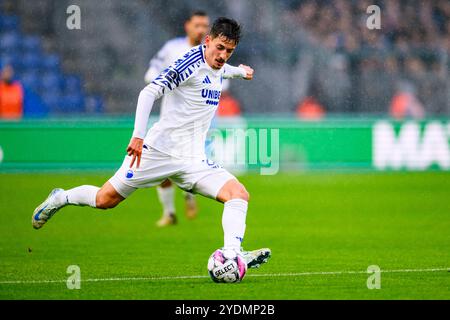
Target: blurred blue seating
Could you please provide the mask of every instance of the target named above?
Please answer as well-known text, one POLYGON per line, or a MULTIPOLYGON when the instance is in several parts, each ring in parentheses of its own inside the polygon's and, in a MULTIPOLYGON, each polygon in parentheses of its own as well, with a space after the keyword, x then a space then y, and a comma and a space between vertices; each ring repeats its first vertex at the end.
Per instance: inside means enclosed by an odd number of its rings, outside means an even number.
POLYGON ((1 30, 4 31, 18 31, 20 22, 19 17, 15 15, 1 15, 0 19, 1 21, 1 30))
POLYGON ((104 111, 104 107, 103 100, 100 96, 92 95, 91 96, 87 96, 85 100, 85 108, 87 112, 94 113, 101 113, 104 111))
POLYGON ((85 98, 83 94, 67 94, 69 95, 64 95, 61 100, 61 106, 60 104, 61 111, 66 112, 83 112, 85 111, 84 104, 85 106, 84 100, 85 98))
POLYGON ((15 69, 16 77, 23 85, 27 93, 27 116, 44 116, 48 113, 78 113, 85 112, 98 113, 104 111, 104 103, 102 97, 94 95, 85 96, 83 90, 84 85, 83 78, 76 74, 65 75, 61 71, 61 57, 57 54, 45 54, 42 50, 42 42, 39 35, 22 35, 20 31, 20 17, 13 15, 4 15, 0 14, 0 67, 9 64, 15 69))
POLYGON ((26 52, 41 52, 41 42, 38 36, 24 36, 22 40, 22 50, 26 52))
POLYGON ((64 90, 66 94, 72 94, 81 92, 82 88, 82 81, 80 77, 76 75, 66 75, 65 78, 65 88, 64 90))
POLYGON ((40 53, 30 52, 23 54, 22 59, 22 67, 25 72, 25 70, 29 70, 31 69, 36 70, 40 69, 42 61, 42 57, 40 53))
POLYGON ((21 68, 21 62, 19 58, 19 54, 18 53, 13 51, 14 52, 5 52, 1 53, 0 58, 0 65, 3 66, 8 65, 12 65, 16 72, 19 72, 21 68))
POLYGON ((26 87, 24 87, 24 116, 28 118, 31 117, 35 118, 39 117, 43 117, 47 116, 48 112, 49 112, 48 107, 42 100, 41 98, 35 91, 31 90, 26 87))
POLYGON ((19 79, 22 82, 23 86, 35 92, 36 93, 39 91, 40 87, 40 78, 37 72, 35 71, 25 71, 27 72, 23 72, 19 79))
POLYGON ((52 90, 50 91, 56 91, 60 92, 62 90, 63 82, 63 77, 60 73, 56 72, 47 72, 41 75, 41 92, 52 90))
POLYGON ((54 54, 49 54, 43 56, 41 65, 43 69, 47 70, 48 71, 55 71, 59 70, 60 64, 60 59, 58 55, 54 54))
POLYGON ((48 106, 49 111, 57 114, 61 107, 61 95, 57 93, 52 91, 47 91, 49 92, 44 92, 40 94, 41 97, 43 102, 48 106))
POLYGON ((19 33, 15 32, 5 32, 0 34, 0 51, 5 52, 17 51, 19 48, 21 41, 21 37, 19 33))

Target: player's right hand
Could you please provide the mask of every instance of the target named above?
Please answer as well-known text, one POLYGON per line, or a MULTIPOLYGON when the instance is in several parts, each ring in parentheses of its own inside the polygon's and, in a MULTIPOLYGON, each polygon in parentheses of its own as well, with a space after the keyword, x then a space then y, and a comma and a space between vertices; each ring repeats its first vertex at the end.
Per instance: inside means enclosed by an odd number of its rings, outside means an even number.
POLYGON ((243 79, 247 80, 251 80, 253 79, 254 69, 250 68, 252 67, 245 65, 241 64, 238 66, 246 71, 246 75, 243 79))
POLYGON ((127 154, 132 157, 131 164, 130 162, 130 167, 131 169, 136 161, 136 168, 139 168, 142 153, 143 145, 143 139, 135 137, 132 137, 129 144, 127 148, 127 154))

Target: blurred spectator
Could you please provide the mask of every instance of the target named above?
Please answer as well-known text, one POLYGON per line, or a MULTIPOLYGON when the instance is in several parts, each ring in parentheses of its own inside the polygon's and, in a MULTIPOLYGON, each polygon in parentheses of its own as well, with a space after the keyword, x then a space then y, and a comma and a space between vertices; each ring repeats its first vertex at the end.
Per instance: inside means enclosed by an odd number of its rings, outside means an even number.
POLYGON ((7 119, 18 119, 22 118, 23 114, 24 91, 22 86, 20 82, 14 80, 14 71, 11 65, 5 65, 1 71, 0 94, 0 118, 7 119))
POLYGON ((183 31, 180 23, 186 12, 199 7, 219 15, 234 17, 243 24, 243 39, 231 62, 253 65, 259 76, 258 81, 242 86, 233 86, 233 96, 245 102, 245 113, 293 113, 298 103, 308 96, 320 97, 320 102, 328 113, 365 112, 386 114, 395 93, 395 84, 400 79, 410 80, 415 87, 415 96, 423 103, 427 115, 450 115, 450 0, 296 0, 224 1, 188 0, 183 2, 172 0, 110 1, 106 5, 95 6, 88 0, 81 1, 88 7, 83 20, 90 32, 75 33, 64 28, 53 28, 65 24, 65 16, 52 13, 65 11, 67 4, 63 1, 41 0, 37 1, 17 0, 0 0, 4 5, 2 15, 9 18, 1 20, 0 59, 3 63, 16 55, 23 85, 29 89, 30 74, 24 68, 33 50, 26 49, 26 54, 17 56, 17 39, 21 29, 24 35, 32 31, 38 37, 45 35, 45 41, 41 41, 45 51, 63 50, 65 67, 84 74, 87 87, 109 97, 105 112, 133 112, 134 93, 141 89, 139 65, 144 65, 146 56, 157 50, 162 41, 183 31), (381 29, 369 30, 366 24, 368 16, 367 7, 374 4, 381 8, 381 29), (316 83, 319 91, 315 94, 310 93, 311 83, 316 83))
POLYGON ((241 109, 239 101, 234 97, 233 96, 229 90, 229 81, 225 82, 224 82, 217 112, 217 116, 220 117, 229 117, 240 116, 241 114, 241 109))
POLYGON ((313 120, 317 120, 323 118, 325 114, 325 112, 324 108, 318 101, 314 96, 307 96, 297 107, 297 116, 302 119, 313 120))
POLYGON ((390 115, 397 119, 403 119, 407 117, 418 118, 423 118, 425 114, 424 108, 423 106, 416 96, 416 93, 413 85, 410 82, 404 81, 399 82, 397 90, 392 100, 390 108, 390 115))
POLYGON ((237 116, 241 115, 240 103, 237 99, 233 97, 229 91, 223 91, 221 95, 221 96, 217 113, 217 116, 222 117, 230 117, 237 116))
POLYGON ((371 30, 367 28, 366 23, 368 16, 366 9, 374 2, 369 0, 353 1, 340 0, 320 1, 304 0, 288 6, 284 13, 283 25, 293 36, 292 49, 297 51, 300 60, 305 51, 297 50, 299 42, 305 47, 311 47, 316 53, 313 72, 306 74, 309 78, 301 79, 304 83, 316 81, 321 89, 320 95, 326 109, 332 112, 346 111, 341 105, 356 105, 349 110, 368 112, 380 112, 387 109, 388 101, 395 101, 395 112, 391 109, 391 114, 400 115, 421 116, 427 108, 427 114, 440 113, 450 110, 450 103, 447 92, 450 85, 449 73, 450 39, 450 1, 444 0, 418 1, 420 0, 376 1, 382 12, 381 30, 371 30), (337 73, 330 62, 338 55, 340 55, 347 61, 342 64, 349 67, 341 69, 341 79, 336 78, 337 73), (395 91, 393 84, 400 79, 408 80, 415 87, 413 91, 395 91), (346 78, 347 73, 352 85, 340 87, 346 78), (308 36, 296 37, 297 30, 301 30, 308 36), (347 86, 349 93, 341 93, 347 86), (431 93, 431 88, 442 88, 431 93), (425 101, 425 107, 418 101, 425 101), (324 48, 328 53, 323 53, 324 48), (328 99, 327 96, 336 98, 328 99))

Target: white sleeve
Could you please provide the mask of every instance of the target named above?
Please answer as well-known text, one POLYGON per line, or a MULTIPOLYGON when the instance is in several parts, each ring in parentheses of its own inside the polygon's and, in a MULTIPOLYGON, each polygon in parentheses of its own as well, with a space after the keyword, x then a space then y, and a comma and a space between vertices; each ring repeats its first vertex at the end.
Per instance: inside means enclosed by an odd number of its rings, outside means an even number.
POLYGON ((234 67, 228 64, 225 64, 224 67, 224 71, 223 78, 225 79, 240 78, 244 78, 247 74, 245 70, 245 69, 238 67, 234 67))
POLYGON ((137 105, 135 120, 134 126, 133 137, 144 139, 147 131, 148 120, 155 100, 155 96, 152 90, 147 86, 140 92, 137 105))

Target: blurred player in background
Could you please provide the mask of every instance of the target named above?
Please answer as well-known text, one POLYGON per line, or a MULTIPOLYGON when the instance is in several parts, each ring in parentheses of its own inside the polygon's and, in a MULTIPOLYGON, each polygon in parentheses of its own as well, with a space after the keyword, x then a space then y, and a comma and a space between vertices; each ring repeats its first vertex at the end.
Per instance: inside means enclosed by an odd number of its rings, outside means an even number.
MULTIPOLYGON (((201 44, 209 29, 209 18, 206 12, 198 10, 191 13, 188 18, 184 23, 185 37, 178 37, 168 41, 150 61, 148 70, 145 75, 145 82, 149 84, 169 65, 183 54, 193 47, 201 44)), ((162 227, 176 224, 177 220, 175 206, 175 188, 169 178, 156 188, 159 200, 163 208, 163 214, 156 226, 162 227)), ((194 195, 188 192, 184 192, 185 202, 185 211, 187 219, 192 219, 196 217, 198 210, 194 195)), ((167 103, 167 98, 164 96, 161 103, 161 116, 166 110, 165 106, 167 103)))

